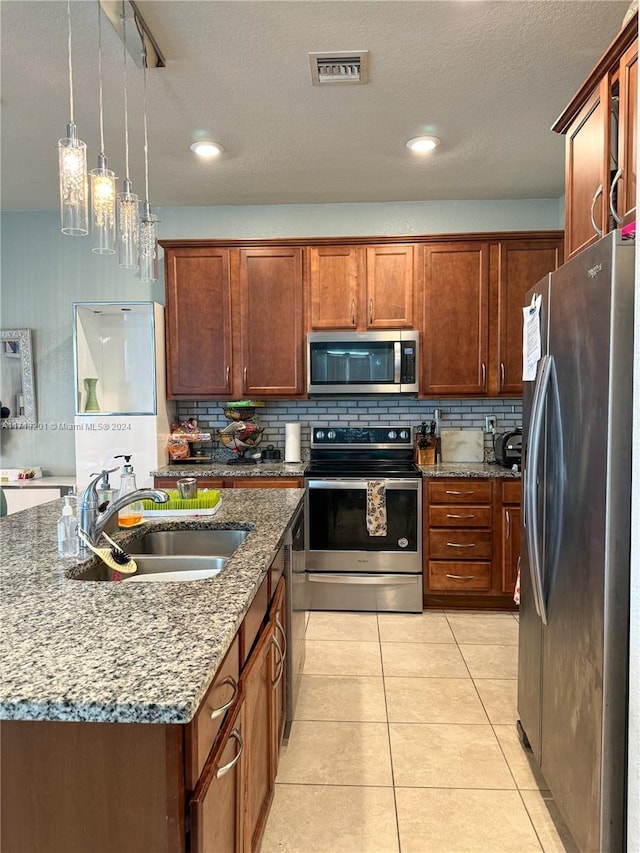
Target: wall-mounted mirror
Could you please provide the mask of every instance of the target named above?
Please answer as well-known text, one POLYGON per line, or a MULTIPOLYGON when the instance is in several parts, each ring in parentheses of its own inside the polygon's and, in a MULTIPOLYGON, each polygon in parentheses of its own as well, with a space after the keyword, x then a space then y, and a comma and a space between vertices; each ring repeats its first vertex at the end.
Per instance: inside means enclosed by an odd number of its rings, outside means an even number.
POLYGON ((2 408, 1 415, 2 425, 6 426, 36 423, 36 405, 30 328, 29 329, 1 330, 0 335, 0 400, 2 408))

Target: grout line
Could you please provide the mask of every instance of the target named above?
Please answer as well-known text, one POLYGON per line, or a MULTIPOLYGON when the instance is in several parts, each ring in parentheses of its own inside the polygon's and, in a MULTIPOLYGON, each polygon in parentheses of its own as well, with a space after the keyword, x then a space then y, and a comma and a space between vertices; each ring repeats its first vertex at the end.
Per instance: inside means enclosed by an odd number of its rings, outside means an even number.
POLYGON ((380 649, 380 655, 382 671, 382 680, 386 719, 387 721, 387 733, 392 785, 396 832, 397 843, 399 853, 402 849, 399 825, 398 806, 397 800, 392 747, 391 743, 389 715, 385 677, 384 662, 382 654, 382 642, 380 636, 380 631, 379 618, 377 617, 378 632, 380 649))

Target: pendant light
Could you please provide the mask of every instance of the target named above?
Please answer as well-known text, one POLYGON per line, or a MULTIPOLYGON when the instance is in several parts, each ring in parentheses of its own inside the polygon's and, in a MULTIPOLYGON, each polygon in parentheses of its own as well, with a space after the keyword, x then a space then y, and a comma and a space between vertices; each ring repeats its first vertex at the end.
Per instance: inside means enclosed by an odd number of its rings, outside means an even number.
MULTIPOLYGON (((123 184, 123 192, 117 194, 117 230, 119 266, 126 269, 136 269, 138 265, 139 215, 139 197, 132 192, 132 183, 129 177, 129 148, 128 125, 127 82, 127 67, 126 32, 123 44, 124 105, 125 143, 125 176, 123 184)), ((126 18, 123 13, 123 31, 126 26, 126 18)))
POLYGON ((70 120, 67 126, 67 137, 60 139, 58 143, 61 228, 63 234, 74 236, 84 236, 88 234, 88 184, 87 177, 86 144, 78 139, 73 110, 73 80, 70 0, 67 1, 69 83, 70 97, 70 120))
POLYGON ((91 192, 91 215, 92 251, 97 254, 115 254, 116 189, 116 178, 115 173, 107 168, 107 160, 104 150, 103 93, 102 76, 102 48, 101 9, 99 0, 96 4, 98 13, 98 52, 100 141, 100 152, 98 158, 98 167, 91 170, 90 174, 91 192))
POLYGON ((144 136, 145 188, 145 199, 140 224, 139 249, 139 273, 141 281, 146 282, 158 281, 157 229, 158 217, 152 213, 149 198, 148 142, 147 113, 147 69, 146 50, 143 50, 143 102, 144 136))

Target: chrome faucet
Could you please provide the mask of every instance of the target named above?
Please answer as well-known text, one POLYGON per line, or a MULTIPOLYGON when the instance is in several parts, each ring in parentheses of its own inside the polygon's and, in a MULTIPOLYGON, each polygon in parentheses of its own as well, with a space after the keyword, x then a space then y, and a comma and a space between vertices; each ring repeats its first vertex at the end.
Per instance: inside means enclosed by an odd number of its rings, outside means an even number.
MULTIPOLYGON (((152 500, 158 503, 165 503, 170 499, 166 491, 151 489, 140 489, 126 494, 105 506, 99 505, 96 484, 104 475, 119 470, 115 468, 96 474, 84 491, 80 502, 80 521, 79 526, 93 545, 97 545, 97 541, 108 523, 123 508, 139 500, 152 500)), ((81 549, 88 550, 81 544, 81 549)))

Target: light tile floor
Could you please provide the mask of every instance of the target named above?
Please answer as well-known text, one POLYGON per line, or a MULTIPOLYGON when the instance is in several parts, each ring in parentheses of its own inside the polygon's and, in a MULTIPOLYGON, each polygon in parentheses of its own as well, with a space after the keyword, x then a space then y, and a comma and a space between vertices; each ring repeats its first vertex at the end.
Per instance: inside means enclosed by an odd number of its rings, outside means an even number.
POLYGON ((416 615, 311 612, 308 623, 306 666, 289 742, 283 747, 272 808, 260 853, 524 853, 577 851, 535 766, 520 744, 515 729, 518 627, 517 614, 431 611, 416 615))

